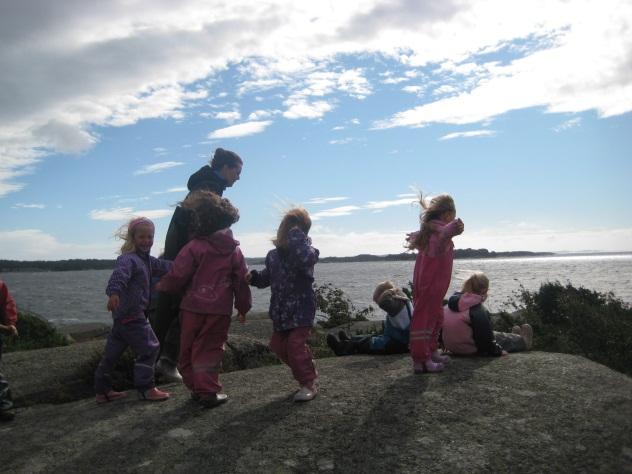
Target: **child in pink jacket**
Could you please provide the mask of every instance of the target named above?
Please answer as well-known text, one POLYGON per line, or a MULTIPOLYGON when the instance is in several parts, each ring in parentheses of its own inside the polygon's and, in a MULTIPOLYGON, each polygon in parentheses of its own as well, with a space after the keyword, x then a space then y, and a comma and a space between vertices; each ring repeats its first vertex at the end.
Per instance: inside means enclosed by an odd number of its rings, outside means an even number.
POLYGON ((432 372, 441 372, 449 358, 438 351, 438 338, 443 320, 443 299, 449 287, 452 272, 453 258, 453 237, 462 233, 465 226, 460 219, 456 219, 456 211, 453 198, 445 193, 432 198, 428 203, 420 197, 422 210, 420 231, 408 235, 409 248, 418 250, 413 279, 413 314, 410 329, 410 350, 415 373, 432 372))
POLYGON ((244 257, 229 227, 239 219, 239 212, 228 200, 208 191, 194 191, 180 205, 193 211, 192 233, 193 239, 180 250, 170 271, 162 278, 156 287, 161 291, 175 293, 185 291, 180 304, 181 334, 178 368, 185 384, 191 392, 192 399, 209 409, 224 402, 229 398, 221 392, 223 386, 218 381, 234 303, 238 311, 241 322, 245 322, 245 314, 251 309, 251 293, 246 279, 247 269, 244 257))

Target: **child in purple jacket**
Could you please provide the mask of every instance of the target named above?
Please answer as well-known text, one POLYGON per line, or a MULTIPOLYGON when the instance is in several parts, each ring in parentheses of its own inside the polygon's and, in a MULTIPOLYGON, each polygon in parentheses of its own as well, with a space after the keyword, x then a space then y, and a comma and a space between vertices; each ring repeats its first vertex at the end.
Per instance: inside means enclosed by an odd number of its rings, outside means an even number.
POLYGON ((239 212, 228 200, 208 191, 194 191, 181 204, 183 208, 193 211, 191 231, 194 238, 180 250, 170 271, 157 285, 158 290, 172 293, 185 292, 180 304, 181 335, 178 367, 184 382, 191 392, 191 398, 206 408, 212 408, 226 401, 228 397, 222 390, 219 378, 224 352, 224 344, 227 339, 234 304, 238 311, 241 322, 245 322, 245 315, 251 308, 251 292, 246 280, 247 268, 244 257, 229 227, 239 219, 239 212))
POLYGON ((127 347, 131 347, 136 356, 134 367, 134 383, 140 399, 151 401, 162 401, 169 398, 169 394, 156 388, 154 380, 154 365, 159 352, 159 343, 145 315, 150 299, 150 284, 152 277, 164 275, 169 269, 172 263, 150 256, 149 252, 153 244, 154 232, 154 225, 148 218, 140 217, 131 220, 127 225, 122 227, 117 236, 124 241, 114 270, 109 280, 106 290, 108 297, 107 309, 112 312, 113 325, 107 340, 103 357, 95 373, 96 402, 100 404, 125 397, 128 393, 113 391, 111 383, 111 373, 116 362, 127 347))
POLYGON ((316 304, 314 291, 312 286, 314 266, 318 262, 319 251, 311 245, 311 240, 307 235, 311 226, 311 220, 307 211, 301 208, 296 208, 288 211, 283 218, 277 232, 277 237, 273 242, 276 248, 267 253, 264 270, 260 271, 252 270, 248 276, 250 284, 259 288, 271 287, 271 295, 269 315, 273 322, 274 331, 270 343, 270 349, 286 364, 291 368, 294 377, 300 385, 300 389, 294 396, 294 401, 300 402, 312 400, 317 392, 317 381, 318 375, 307 340, 315 320, 316 304))

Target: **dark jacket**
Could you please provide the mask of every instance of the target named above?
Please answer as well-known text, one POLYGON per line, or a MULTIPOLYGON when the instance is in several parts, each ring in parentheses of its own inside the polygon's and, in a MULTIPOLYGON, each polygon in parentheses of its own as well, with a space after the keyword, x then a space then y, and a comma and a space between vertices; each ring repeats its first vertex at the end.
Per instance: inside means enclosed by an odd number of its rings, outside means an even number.
POLYGON ((269 311, 269 315, 273 322, 274 331, 282 331, 302 327, 309 327, 313 326, 316 310, 316 300, 312 284, 314 280, 313 274, 315 265, 319 257, 319 250, 311 246, 311 240, 304 232, 297 228, 292 228, 288 234, 288 247, 271 250, 267 255, 265 263, 266 267, 262 271, 252 270, 250 284, 259 288, 271 287, 271 297, 269 311))
MULTIPOLYGON (((189 227, 191 220, 191 211, 178 206, 175 210, 168 229, 165 241, 164 258, 170 260, 174 260, 178 253, 190 240, 189 227)), ((221 196, 226 188, 226 183, 216 172, 211 169, 209 165, 205 165, 196 172, 190 176, 187 185, 189 192, 201 190, 207 190, 221 196)))

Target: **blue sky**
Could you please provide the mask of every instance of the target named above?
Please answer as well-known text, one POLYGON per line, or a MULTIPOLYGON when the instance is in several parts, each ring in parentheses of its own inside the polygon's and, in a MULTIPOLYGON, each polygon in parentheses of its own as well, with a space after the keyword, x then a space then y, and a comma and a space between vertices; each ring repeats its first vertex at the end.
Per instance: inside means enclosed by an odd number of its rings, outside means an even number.
POLYGON ((457 248, 547 251, 632 251, 632 186, 628 185, 632 174, 632 6, 629 2, 383 1, 318 2, 254 1, 163 1, 108 2, 8 0, 0 5, 0 259, 113 258, 119 245, 112 237, 116 229, 133 215, 147 215, 158 226, 153 254, 159 254, 174 205, 184 197, 187 177, 207 162, 217 146, 236 151, 245 161, 241 180, 224 194, 240 209, 241 220, 232 228, 247 257, 265 256, 283 211, 294 204, 306 207, 314 218, 313 241, 324 256, 401 253, 405 234, 419 226, 416 193, 452 193, 467 230, 454 240, 457 248))

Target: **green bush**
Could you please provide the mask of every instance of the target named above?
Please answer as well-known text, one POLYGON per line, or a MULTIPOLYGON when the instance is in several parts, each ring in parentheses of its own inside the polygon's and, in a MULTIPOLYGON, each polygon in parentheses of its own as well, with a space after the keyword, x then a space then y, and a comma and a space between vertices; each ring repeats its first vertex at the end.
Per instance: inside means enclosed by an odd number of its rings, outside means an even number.
POLYGON ((323 285, 315 285, 314 289, 316 295, 317 309, 326 315, 326 319, 319 321, 320 325, 325 328, 330 328, 351 323, 355 321, 367 321, 369 315, 373 313, 373 308, 370 306, 361 310, 357 310, 348 296, 340 288, 334 287, 332 284, 328 283, 323 285))
POLYGON ((610 293, 601 293, 581 287, 575 288, 568 282, 565 286, 559 282, 550 282, 542 285, 538 291, 532 292, 522 288, 517 295, 518 303, 513 302, 518 311, 512 315, 505 313, 500 315, 500 330, 506 330, 512 325, 526 322, 532 325, 534 330, 534 349, 568 353, 581 355, 632 376, 632 308, 610 293))
POLYGON ((4 352, 9 352, 21 350, 28 350, 68 345, 67 339, 54 328, 49 322, 34 314, 27 312, 18 312, 18 320, 16 326, 18 333, 18 337, 3 335, 5 343, 3 349, 4 352))

